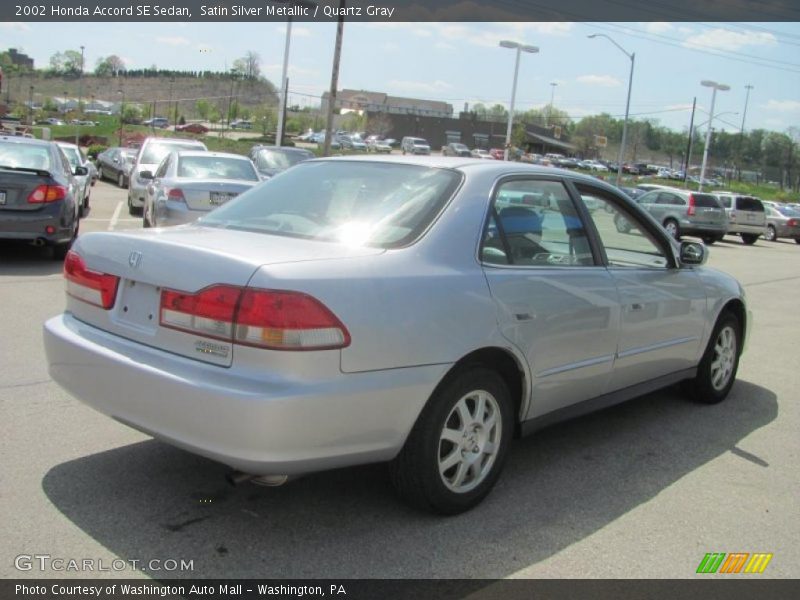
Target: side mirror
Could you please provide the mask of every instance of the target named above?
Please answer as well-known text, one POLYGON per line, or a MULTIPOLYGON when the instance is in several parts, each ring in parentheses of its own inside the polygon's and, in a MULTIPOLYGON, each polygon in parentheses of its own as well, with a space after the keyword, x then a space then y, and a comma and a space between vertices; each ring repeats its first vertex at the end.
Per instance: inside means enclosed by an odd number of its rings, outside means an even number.
POLYGON ((153 173, 148 170, 146 170, 139 173, 139 178, 142 179, 146 180, 150 180, 154 179, 153 173))
POLYGON ((88 175, 88 168, 83 166, 77 166, 79 167, 75 167, 74 174, 74 175, 79 176, 83 176, 88 175))
POLYGON ((708 257, 708 252, 706 247, 703 243, 683 241, 680 245, 680 252, 679 256, 681 264, 688 266, 701 265, 705 263, 708 257))

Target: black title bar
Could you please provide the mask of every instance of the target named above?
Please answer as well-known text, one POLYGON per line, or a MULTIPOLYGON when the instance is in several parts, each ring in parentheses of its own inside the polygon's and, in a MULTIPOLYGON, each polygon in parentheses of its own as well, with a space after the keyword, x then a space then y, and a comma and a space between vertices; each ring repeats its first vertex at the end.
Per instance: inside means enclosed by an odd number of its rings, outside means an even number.
POLYGON ((348 21, 363 22, 487 22, 600 21, 631 22, 665 21, 670 22, 729 21, 754 21, 761 22, 800 21, 800 6, 796 0, 704 0, 375 0, 172 0, 144 2, 140 0, 4 0, 0 4, 0 21, 37 22, 94 22, 155 21, 159 22, 284 21, 290 18, 296 21, 335 22, 341 17, 348 21))

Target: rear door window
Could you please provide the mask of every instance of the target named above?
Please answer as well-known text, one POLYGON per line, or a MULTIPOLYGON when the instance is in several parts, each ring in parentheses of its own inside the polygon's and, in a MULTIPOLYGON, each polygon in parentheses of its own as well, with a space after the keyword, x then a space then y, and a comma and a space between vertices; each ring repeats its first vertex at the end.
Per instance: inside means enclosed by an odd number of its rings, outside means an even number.
POLYGON ((694 198, 695 206, 699 207, 712 208, 720 208, 719 201, 713 195, 707 194, 701 194, 696 193, 692 194, 693 198, 694 198))
POLYGON ((764 212, 764 208, 762 203, 758 199, 750 197, 737 197, 737 206, 738 210, 754 212, 764 212))

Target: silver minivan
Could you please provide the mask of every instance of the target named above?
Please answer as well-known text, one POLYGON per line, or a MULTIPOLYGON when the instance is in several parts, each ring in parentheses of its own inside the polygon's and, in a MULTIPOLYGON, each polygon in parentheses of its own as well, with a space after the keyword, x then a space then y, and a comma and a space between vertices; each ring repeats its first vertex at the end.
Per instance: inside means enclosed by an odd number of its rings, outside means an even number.
POLYGON ((419 154, 429 155, 431 152, 430 144, 426 140, 422 138, 406 136, 402 139, 401 146, 402 153, 419 154))
POLYGON ((739 195, 728 192, 713 192, 725 208, 728 219, 728 234, 739 234, 744 244, 750 245, 755 243, 758 238, 766 233, 767 220, 764 206, 760 200, 751 196, 739 195))
MULTIPOLYGON (((714 195, 673 188, 664 188, 652 189, 635 200, 639 204, 651 214, 667 231, 673 238, 678 239, 683 235, 698 236, 708 245, 722 239, 728 230, 727 218, 723 207, 714 195)), ((620 217, 614 221, 619 232, 625 232, 630 225, 620 217)))

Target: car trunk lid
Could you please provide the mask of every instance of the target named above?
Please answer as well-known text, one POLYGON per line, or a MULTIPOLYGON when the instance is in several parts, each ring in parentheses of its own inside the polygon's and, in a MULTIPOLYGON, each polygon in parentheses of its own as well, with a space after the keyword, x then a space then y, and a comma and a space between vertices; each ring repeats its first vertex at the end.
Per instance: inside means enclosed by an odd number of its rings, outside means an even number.
MULTIPOLYGON (((125 233, 97 233, 81 236, 72 249, 81 257, 90 271, 119 277, 114 305, 108 310, 70 296, 67 307, 77 318, 99 328, 127 339, 193 359, 225 367, 232 365, 235 348, 228 337, 229 325, 213 318, 203 318, 202 329, 210 334, 197 333, 187 316, 187 326, 171 327, 161 324, 169 320, 162 313, 162 296, 168 297, 171 290, 193 295, 203 290, 225 287, 244 288, 260 266, 303 261, 342 259, 383 253, 383 249, 356 247, 256 233, 193 226, 125 233)), ((72 284, 68 281, 68 293, 72 284)))

